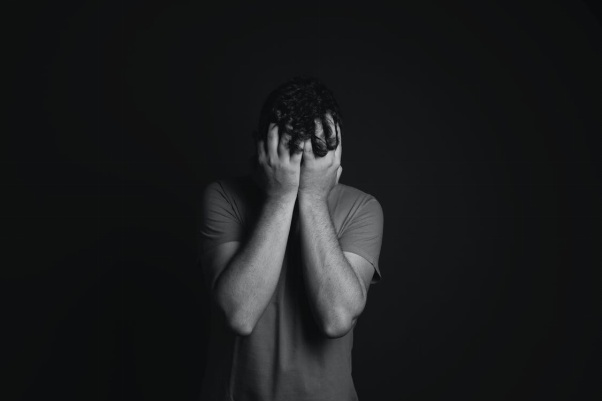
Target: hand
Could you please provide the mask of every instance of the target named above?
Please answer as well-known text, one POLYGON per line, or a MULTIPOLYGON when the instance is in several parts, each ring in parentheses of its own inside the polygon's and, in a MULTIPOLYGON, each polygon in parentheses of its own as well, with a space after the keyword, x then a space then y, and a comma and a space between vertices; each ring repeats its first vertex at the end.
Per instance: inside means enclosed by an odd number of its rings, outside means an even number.
POLYGON ((273 123, 269 126, 267 138, 267 146, 265 140, 259 140, 257 143, 258 162, 259 168, 256 173, 259 183, 266 193, 267 197, 280 198, 289 198, 293 200, 296 198, 298 190, 300 177, 300 167, 303 152, 296 152, 291 155, 287 145, 291 138, 291 135, 284 135, 279 138, 278 131, 278 127, 273 123))
MULTIPOLYGON (((304 142, 304 147, 301 168, 301 173, 299 187, 299 196, 320 201, 326 201, 330 192, 338 182, 342 169, 341 165, 342 141, 341 130, 337 124, 336 131, 339 140, 337 148, 328 152, 325 156, 316 158, 312 149, 311 139, 304 142)), ((322 138, 323 138, 323 130, 321 130, 322 138)))

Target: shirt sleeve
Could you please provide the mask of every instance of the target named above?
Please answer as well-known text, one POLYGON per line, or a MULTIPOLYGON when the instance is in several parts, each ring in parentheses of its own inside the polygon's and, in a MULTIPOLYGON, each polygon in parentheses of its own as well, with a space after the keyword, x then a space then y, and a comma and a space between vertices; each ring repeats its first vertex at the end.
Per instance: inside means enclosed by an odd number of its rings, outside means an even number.
POLYGON ((205 189, 202 197, 199 230, 199 259, 209 250, 218 245, 230 241, 242 241, 243 233, 243 225, 224 188, 218 180, 209 184, 205 189))
POLYGON ((350 223, 345 228, 339 239, 342 251, 351 252, 361 256, 371 263, 375 269, 375 274, 372 279, 371 284, 379 283, 381 279, 381 275, 378 261, 381 248, 383 232, 383 211, 381 205, 374 197, 370 196, 370 198, 358 208, 350 223))

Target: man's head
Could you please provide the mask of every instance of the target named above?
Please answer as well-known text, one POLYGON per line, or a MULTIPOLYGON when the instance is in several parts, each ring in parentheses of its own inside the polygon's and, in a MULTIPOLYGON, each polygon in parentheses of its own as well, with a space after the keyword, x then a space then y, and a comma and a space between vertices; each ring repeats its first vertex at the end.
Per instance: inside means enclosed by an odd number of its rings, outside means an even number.
POLYGON ((336 127, 342 128, 342 116, 338 105, 331 91, 317 79, 309 77, 295 77, 276 88, 267 98, 262 108, 257 131, 253 132, 256 141, 266 138, 269 125, 274 122, 278 127, 278 132, 280 136, 289 134, 291 138, 288 144, 291 152, 302 150, 304 140, 311 139, 314 154, 319 157, 325 156, 328 151, 336 149, 338 142, 336 131, 336 127))

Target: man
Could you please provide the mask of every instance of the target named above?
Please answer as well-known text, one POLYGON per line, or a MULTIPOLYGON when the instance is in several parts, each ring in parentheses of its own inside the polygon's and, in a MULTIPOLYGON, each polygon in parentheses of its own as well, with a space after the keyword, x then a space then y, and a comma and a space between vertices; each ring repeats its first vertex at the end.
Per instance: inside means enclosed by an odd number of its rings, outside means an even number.
POLYGON ((200 257, 212 298, 212 326, 206 374, 202 386, 202 399, 262 400, 358 400, 351 374, 351 357, 354 325, 365 307, 369 286, 381 279, 378 263, 382 239, 383 211, 375 197, 339 182, 342 147, 341 114, 333 95, 324 85, 312 78, 294 78, 276 89, 264 104, 255 138, 257 150, 253 172, 247 176, 213 182, 204 190, 200 234, 200 257))

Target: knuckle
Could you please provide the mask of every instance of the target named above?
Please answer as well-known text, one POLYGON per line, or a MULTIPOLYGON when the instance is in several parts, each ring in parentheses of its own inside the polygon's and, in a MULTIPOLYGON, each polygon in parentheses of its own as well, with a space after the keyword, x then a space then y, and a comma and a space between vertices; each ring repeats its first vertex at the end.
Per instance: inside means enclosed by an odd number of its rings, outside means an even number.
POLYGON ((280 158, 276 156, 277 157, 274 157, 272 161, 272 165, 276 168, 281 169, 283 168, 283 164, 281 159, 280 158))

